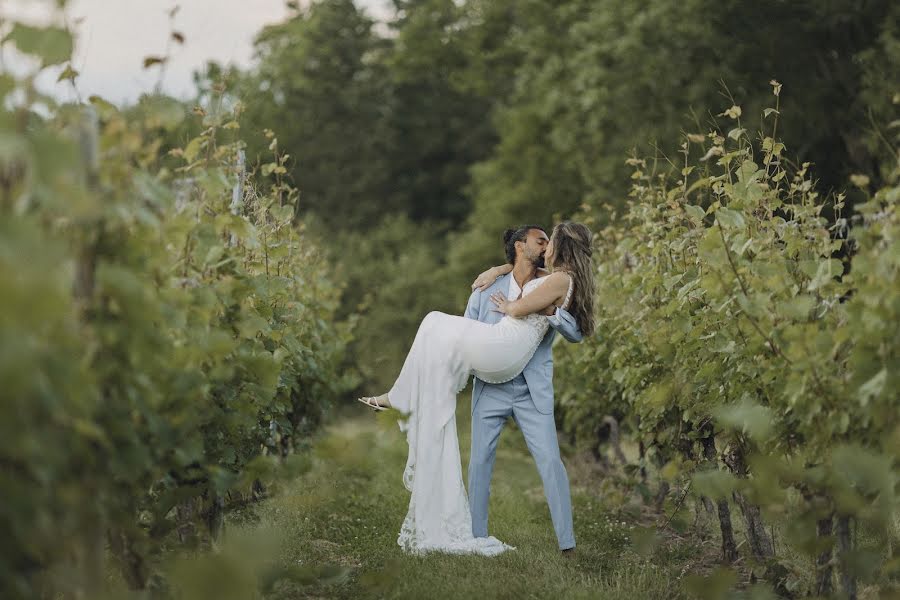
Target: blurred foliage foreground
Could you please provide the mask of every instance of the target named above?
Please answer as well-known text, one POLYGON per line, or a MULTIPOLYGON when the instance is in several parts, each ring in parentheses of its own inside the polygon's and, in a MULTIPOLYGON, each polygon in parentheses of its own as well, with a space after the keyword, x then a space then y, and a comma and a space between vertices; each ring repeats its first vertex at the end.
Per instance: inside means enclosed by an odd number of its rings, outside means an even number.
MULTIPOLYGON (((95 96, 88 104, 60 106, 34 89, 34 74, 21 78, 0 74, 0 291, 0 540, 0 596, 6 598, 56 597, 61 592, 92 598, 103 578, 105 557, 112 556, 129 588, 154 587, 154 557, 174 538, 189 546, 217 536, 225 509, 261 495, 278 469, 299 466, 291 450, 301 446, 345 381, 336 368, 347 336, 332 323, 337 293, 312 247, 292 224, 296 191, 283 184, 276 139, 270 140, 275 157, 263 177, 249 179, 240 167, 241 142, 222 143, 222 135, 239 127, 234 115, 196 109, 203 132, 183 147, 162 154, 159 140, 187 116, 180 103, 151 96, 130 116, 95 96)), ((5 40, 44 66, 68 61, 73 43, 67 30, 14 24, 5 40)))

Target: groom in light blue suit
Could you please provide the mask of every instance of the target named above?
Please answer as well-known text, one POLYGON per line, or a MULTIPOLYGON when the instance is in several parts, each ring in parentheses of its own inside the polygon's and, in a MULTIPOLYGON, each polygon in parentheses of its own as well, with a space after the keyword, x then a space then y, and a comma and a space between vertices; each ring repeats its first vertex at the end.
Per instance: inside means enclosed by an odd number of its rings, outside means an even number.
MULTIPOLYGON (((553 365, 551 347, 557 331, 570 342, 581 342, 582 335, 573 317, 565 310, 557 309, 556 315, 549 317, 551 326, 531 360, 516 378, 504 384, 490 384, 476 378, 473 386, 471 451, 468 471, 470 507, 474 537, 487 537, 488 508, 491 478, 499 436, 509 416, 513 417, 521 430, 540 474, 560 549, 569 554, 575 546, 570 491, 566 470, 561 460, 553 412, 554 398, 552 379, 553 365)), ((470 295, 465 317, 491 324, 496 323, 503 317, 490 300, 491 293, 501 292, 510 299, 516 299, 527 282, 534 278, 538 267, 543 266, 543 255, 548 239, 546 232, 538 226, 530 225, 507 231, 505 237, 507 261, 513 265, 513 272, 498 278, 484 290, 477 289, 470 295)))

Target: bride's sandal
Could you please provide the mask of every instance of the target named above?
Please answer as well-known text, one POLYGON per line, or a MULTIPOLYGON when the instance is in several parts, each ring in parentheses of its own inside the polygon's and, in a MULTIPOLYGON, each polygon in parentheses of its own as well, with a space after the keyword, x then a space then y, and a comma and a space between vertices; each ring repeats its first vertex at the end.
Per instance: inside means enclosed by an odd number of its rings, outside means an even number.
POLYGON ((389 409, 389 406, 383 406, 377 403, 380 397, 361 397, 356 400, 366 405, 376 411, 384 411, 389 409))

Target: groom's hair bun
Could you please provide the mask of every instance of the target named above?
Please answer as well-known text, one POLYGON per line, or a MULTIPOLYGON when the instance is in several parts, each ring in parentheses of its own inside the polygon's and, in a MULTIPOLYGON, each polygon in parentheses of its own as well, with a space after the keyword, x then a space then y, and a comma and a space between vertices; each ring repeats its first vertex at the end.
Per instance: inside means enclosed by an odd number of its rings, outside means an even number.
POLYGON ((503 238, 504 242, 506 257, 509 264, 514 264, 516 259, 515 243, 519 241, 524 241, 530 230, 535 229, 542 231, 546 234, 546 230, 542 227, 537 225, 523 225, 516 229, 509 229, 505 230, 503 238))

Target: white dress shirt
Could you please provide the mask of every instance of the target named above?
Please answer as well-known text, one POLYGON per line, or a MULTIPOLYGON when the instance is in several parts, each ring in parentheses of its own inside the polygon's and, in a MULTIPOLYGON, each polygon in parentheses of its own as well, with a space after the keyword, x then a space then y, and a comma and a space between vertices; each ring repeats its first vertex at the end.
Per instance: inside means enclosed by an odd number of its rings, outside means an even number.
POLYGON ((511 272, 510 276, 509 291, 508 289, 507 299, 511 301, 517 300, 522 292, 522 288, 518 284, 514 276, 511 272))

